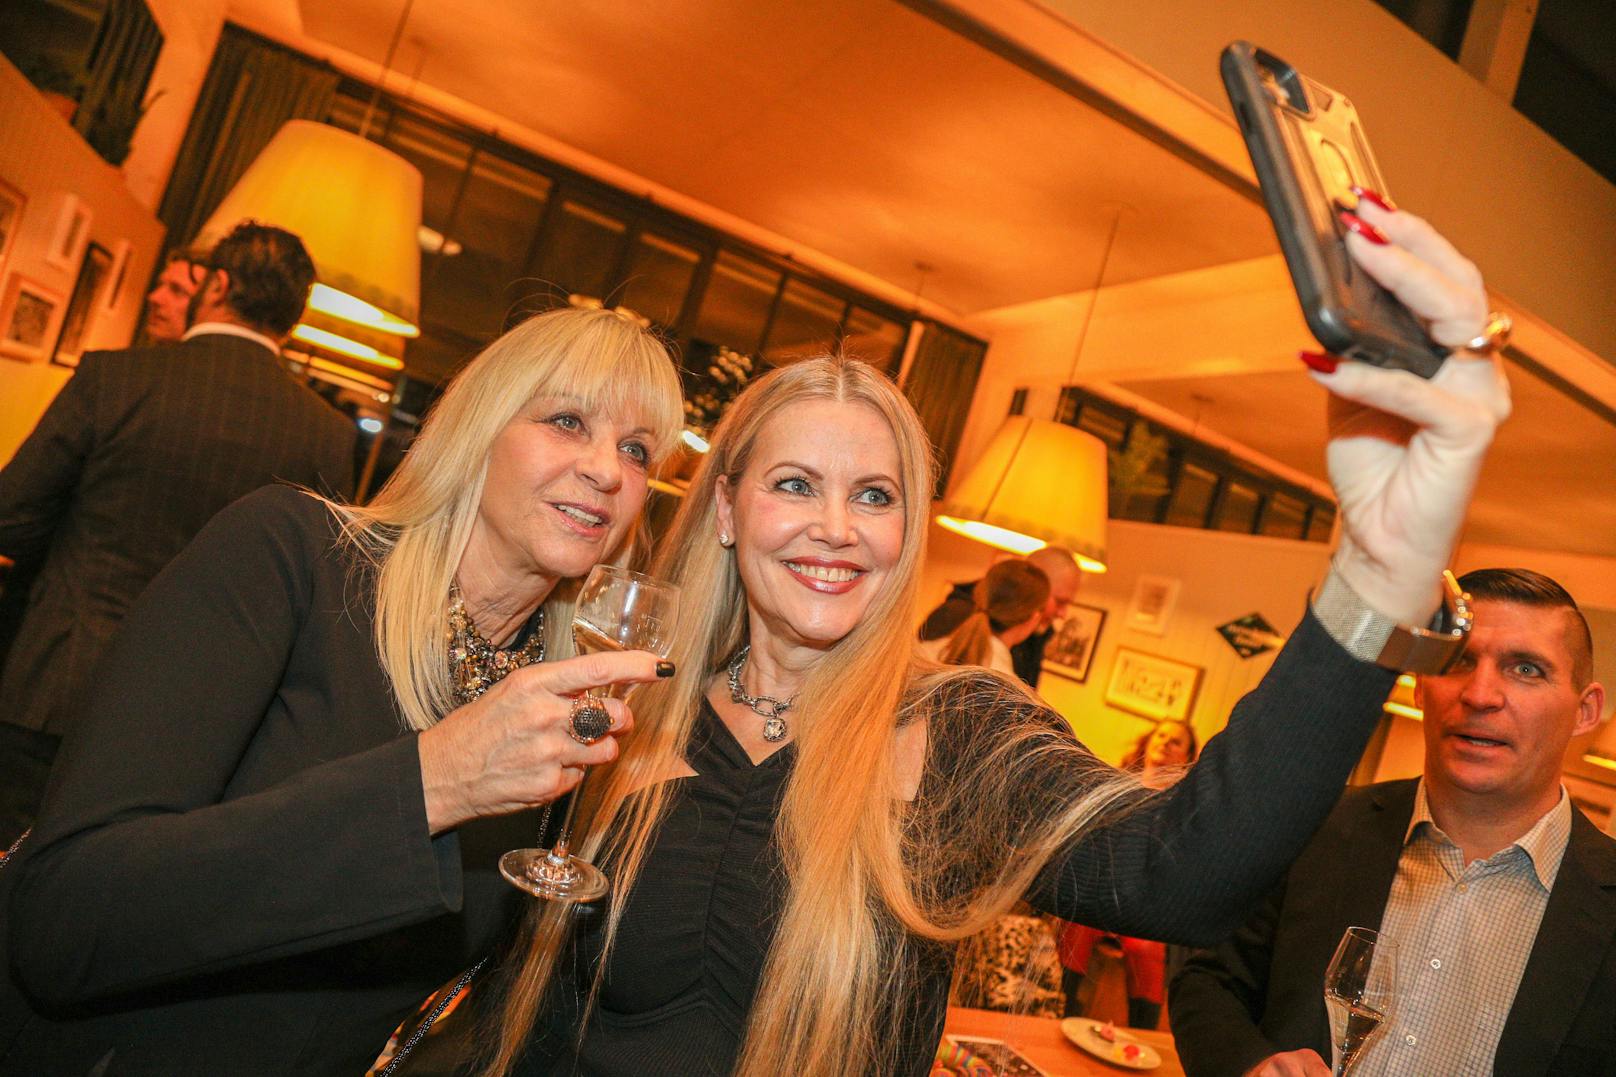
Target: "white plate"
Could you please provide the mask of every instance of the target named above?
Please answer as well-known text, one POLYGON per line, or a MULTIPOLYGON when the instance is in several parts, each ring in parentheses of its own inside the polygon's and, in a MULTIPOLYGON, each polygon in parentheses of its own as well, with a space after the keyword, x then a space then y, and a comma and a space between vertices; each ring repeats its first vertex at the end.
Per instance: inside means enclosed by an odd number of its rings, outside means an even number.
POLYGON ((1122 1029, 1116 1029, 1115 1042, 1104 1040, 1098 1033, 1103 1023, 1091 1019, 1072 1017, 1060 1021, 1061 1031, 1073 1044, 1108 1063, 1130 1070, 1148 1070, 1157 1068, 1162 1060, 1158 1052, 1150 1046, 1137 1040, 1122 1029), (1125 1049, 1130 1046, 1137 1048, 1137 1054, 1131 1054, 1125 1049))

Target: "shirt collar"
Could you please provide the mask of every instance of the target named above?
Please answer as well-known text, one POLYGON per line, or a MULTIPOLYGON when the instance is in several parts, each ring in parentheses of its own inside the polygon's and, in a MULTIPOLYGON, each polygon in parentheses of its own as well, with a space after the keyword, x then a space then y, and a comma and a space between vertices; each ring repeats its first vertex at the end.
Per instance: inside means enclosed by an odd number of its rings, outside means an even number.
POLYGON ((182 341, 188 341, 196 337, 206 335, 231 335, 258 343, 278 356, 280 352, 280 344, 266 335, 234 323, 210 321, 195 324, 182 335, 182 341))
MULTIPOLYGON (((1536 821, 1530 829, 1510 846, 1519 847, 1528 857, 1538 880, 1546 891, 1552 889, 1569 840, 1572 819, 1570 799, 1562 783, 1559 800, 1536 821)), ((1417 787, 1414 810, 1404 837, 1405 848, 1422 832, 1435 840, 1452 843, 1430 814, 1425 783, 1422 777, 1417 787)))

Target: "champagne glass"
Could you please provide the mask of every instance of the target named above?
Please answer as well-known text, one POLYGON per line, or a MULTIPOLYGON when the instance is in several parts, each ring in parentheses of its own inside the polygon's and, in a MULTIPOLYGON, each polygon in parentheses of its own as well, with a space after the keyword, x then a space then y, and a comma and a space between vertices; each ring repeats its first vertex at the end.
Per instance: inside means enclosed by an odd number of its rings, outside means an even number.
MULTIPOLYGON (((579 592, 572 627, 576 653, 580 655, 604 651, 645 650, 666 658, 671 647, 680 590, 672 584, 613 565, 601 564, 593 569, 579 592)), ((535 896, 549 900, 573 903, 593 901, 607 894, 610 884, 600 869, 570 853, 572 820, 589 774, 588 770, 571 795, 553 848, 508 851, 499 861, 500 872, 511 884, 535 896)), ((597 702, 607 695, 625 699, 634 685, 618 684, 584 693, 585 702, 597 702)))
POLYGON ((1326 972, 1324 994, 1329 1020, 1334 1061, 1333 1074, 1338 1077, 1348 1074, 1363 1050, 1383 1028, 1392 1015, 1395 969, 1398 960, 1395 939, 1367 928, 1353 926, 1345 931, 1326 972))

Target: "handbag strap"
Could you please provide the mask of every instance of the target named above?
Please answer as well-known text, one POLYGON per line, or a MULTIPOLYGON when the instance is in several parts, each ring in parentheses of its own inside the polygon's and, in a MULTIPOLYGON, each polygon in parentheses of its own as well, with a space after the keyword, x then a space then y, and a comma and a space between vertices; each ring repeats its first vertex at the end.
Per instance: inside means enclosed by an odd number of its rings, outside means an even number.
POLYGON ((31 833, 32 828, 30 827, 20 834, 7 850, 3 856, 0 856, 0 868, 4 868, 12 859, 24 843, 31 833))
POLYGON ((486 956, 475 965, 465 971, 451 989, 441 997, 423 1022, 417 1027, 384 1068, 378 1073, 376 1077, 391 1077, 407 1056, 427 1033, 434 1023, 461 993, 490 958, 486 956))

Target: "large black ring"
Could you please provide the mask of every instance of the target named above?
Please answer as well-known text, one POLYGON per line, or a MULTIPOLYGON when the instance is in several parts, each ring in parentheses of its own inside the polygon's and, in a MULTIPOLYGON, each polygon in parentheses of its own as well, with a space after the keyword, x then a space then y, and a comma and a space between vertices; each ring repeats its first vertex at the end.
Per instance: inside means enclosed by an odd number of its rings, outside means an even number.
POLYGON ((569 735, 575 740, 586 745, 596 742, 607 734, 611 727, 611 717, 606 708, 589 697, 580 695, 572 700, 568 730, 569 735))

